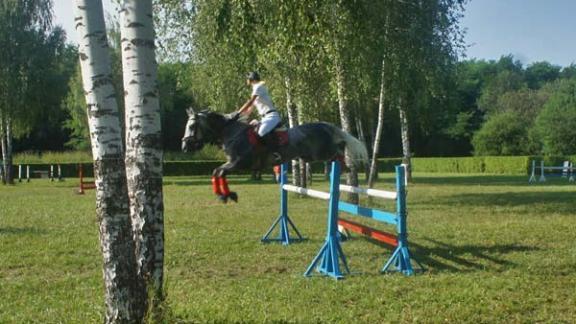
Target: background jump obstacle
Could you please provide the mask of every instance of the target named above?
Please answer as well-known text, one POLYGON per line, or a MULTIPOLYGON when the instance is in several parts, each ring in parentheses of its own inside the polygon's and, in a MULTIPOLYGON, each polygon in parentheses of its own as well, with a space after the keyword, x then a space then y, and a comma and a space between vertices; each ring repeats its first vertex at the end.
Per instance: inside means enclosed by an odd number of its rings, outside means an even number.
POLYGON ((78 164, 79 170, 79 188, 77 193, 80 194, 85 194, 85 190, 91 189, 95 189, 96 187, 95 182, 93 181, 84 181, 82 164, 78 164))
POLYGON ((544 166, 544 160, 541 160, 539 166, 537 166, 536 160, 532 160, 531 174, 529 179, 529 183, 533 183, 537 181, 540 182, 546 182, 545 170, 554 171, 561 171, 560 174, 547 173, 548 176, 560 176, 564 178, 568 178, 569 183, 575 181, 574 173, 575 169, 573 165, 570 161, 564 161, 563 166, 544 166), (540 169, 540 177, 536 180, 536 169, 540 169))
POLYGON ((289 244, 290 240, 288 229, 288 225, 292 226, 301 240, 301 236, 287 214, 287 192, 290 191, 316 198, 329 201, 326 241, 304 274, 310 276, 314 268, 322 274, 338 279, 344 277, 340 265, 345 269, 346 273, 350 273, 345 256, 340 245, 340 239, 338 231, 338 225, 354 232, 366 235, 372 238, 395 248, 392 255, 382 268, 381 272, 398 271, 406 275, 411 275, 415 272, 412 267, 407 238, 406 213, 405 168, 401 166, 396 166, 396 188, 395 192, 340 185, 340 167, 339 162, 332 162, 329 193, 286 184, 286 175, 287 165, 282 165, 281 186, 281 215, 273 224, 262 240, 271 241, 268 237, 276 225, 281 224, 280 237, 274 241, 280 241, 284 244, 289 244), (390 212, 361 206, 340 201, 340 191, 356 193, 378 198, 396 200, 396 212, 390 212), (387 233, 352 221, 339 219, 339 212, 345 212, 352 215, 365 217, 396 226, 396 234, 387 233))

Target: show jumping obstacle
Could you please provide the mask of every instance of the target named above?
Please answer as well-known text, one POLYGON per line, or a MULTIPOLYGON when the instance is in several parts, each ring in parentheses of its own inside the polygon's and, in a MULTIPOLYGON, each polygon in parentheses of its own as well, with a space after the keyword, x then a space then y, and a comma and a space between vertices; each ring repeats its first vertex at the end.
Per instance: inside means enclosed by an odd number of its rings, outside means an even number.
POLYGON ((78 194, 85 194, 85 192, 83 191, 90 189, 95 189, 96 187, 95 182, 93 181, 84 181, 83 174, 83 169, 82 164, 79 164, 79 185, 78 194))
MULTIPOLYGON (((536 160, 532 160, 532 164, 531 175, 529 179, 529 183, 533 183, 537 181, 536 176, 536 169, 540 169, 540 176, 538 180, 540 182, 546 182, 545 170, 556 171, 562 171, 562 173, 555 176, 560 176, 568 179, 570 183, 575 181, 574 172, 576 168, 573 165, 570 161, 565 161, 563 166, 551 166, 545 167, 542 159, 537 167, 536 160)), ((554 174, 548 174, 548 176, 552 176, 554 174)))
POLYGON ((308 277, 314 269, 323 274, 337 279, 345 277, 340 268, 340 261, 348 274, 350 273, 344 253, 340 245, 340 239, 338 231, 338 225, 355 232, 363 234, 394 247, 395 249, 392 255, 382 268, 382 272, 392 271, 391 266, 394 265, 395 270, 411 276, 414 272, 412 267, 407 239, 406 212, 405 169, 401 166, 396 166, 396 191, 392 192, 372 189, 364 189, 340 184, 340 162, 332 162, 329 193, 294 186, 287 184, 287 164, 282 164, 280 185, 281 191, 281 200, 280 215, 263 237, 262 242, 279 241, 286 245, 293 240, 302 240, 302 237, 288 216, 287 205, 287 191, 294 192, 316 198, 329 201, 328 220, 328 228, 325 243, 304 274, 308 277), (373 197, 396 200, 396 212, 390 212, 365 207, 340 201, 339 197, 341 191, 367 195, 373 197), (396 235, 380 231, 358 223, 346 220, 339 220, 339 212, 345 212, 353 215, 366 217, 396 226, 397 231, 396 235), (279 231, 279 237, 275 239, 268 238, 276 226, 280 226, 279 231), (299 238, 290 238, 289 225, 296 233, 299 238))

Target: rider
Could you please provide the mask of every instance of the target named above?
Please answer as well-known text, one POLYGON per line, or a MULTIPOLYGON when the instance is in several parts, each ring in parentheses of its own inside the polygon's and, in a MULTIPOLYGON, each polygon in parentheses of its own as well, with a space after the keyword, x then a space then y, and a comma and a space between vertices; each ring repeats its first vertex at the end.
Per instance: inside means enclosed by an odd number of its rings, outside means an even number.
MULTIPOLYGON (((261 118, 258 128, 258 133, 261 142, 265 144, 272 152, 272 154, 277 160, 281 160, 280 154, 276 151, 278 146, 273 134, 271 133, 273 129, 279 125, 281 121, 281 117, 273 104, 267 89, 264 83, 257 72, 253 71, 248 73, 246 76, 246 84, 252 87, 252 94, 250 98, 238 111, 239 114, 244 114, 248 116, 252 111, 254 106, 257 108, 257 111, 261 118)), ((258 124, 258 120, 252 120, 249 124, 254 125, 258 124)))

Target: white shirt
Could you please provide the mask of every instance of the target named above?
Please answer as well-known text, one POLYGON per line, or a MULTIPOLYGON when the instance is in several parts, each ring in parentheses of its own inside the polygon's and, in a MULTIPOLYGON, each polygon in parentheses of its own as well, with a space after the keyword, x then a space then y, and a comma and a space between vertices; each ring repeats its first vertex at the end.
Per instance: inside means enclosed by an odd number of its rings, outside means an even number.
POLYGON ((271 110, 276 110, 269 95, 268 91, 263 82, 259 82, 252 85, 253 88, 252 92, 252 96, 257 96, 254 102, 260 116, 264 116, 267 112, 271 110))

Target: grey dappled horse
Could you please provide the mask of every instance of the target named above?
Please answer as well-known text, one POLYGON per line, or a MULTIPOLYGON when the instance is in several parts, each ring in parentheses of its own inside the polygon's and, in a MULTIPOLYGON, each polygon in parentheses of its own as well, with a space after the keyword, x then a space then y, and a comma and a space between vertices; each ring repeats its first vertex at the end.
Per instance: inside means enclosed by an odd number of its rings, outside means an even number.
POLYGON ((199 112, 188 109, 188 119, 182 143, 182 151, 189 152, 200 150, 206 143, 221 145, 227 157, 227 162, 213 170, 212 180, 214 193, 225 203, 229 199, 237 202, 238 195, 234 192, 230 192, 225 176, 233 170, 261 170, 266 167, 271 167, 299 157, 308 162, 315 161, 343 160, 344 150, 347 149, 350 157, 350 162, 356 165, 360 165, 366 162, 368 158, 367 150, 363 144, 354 137, 331 124, 321 122, 305 124, 283 131, 275 130, 280 145, 274 150, 280 153, 281 159, 271 154, 272 152, 260 142, 254 127, 238 119, 238 114, 225 115, 207 110, 199 112))

